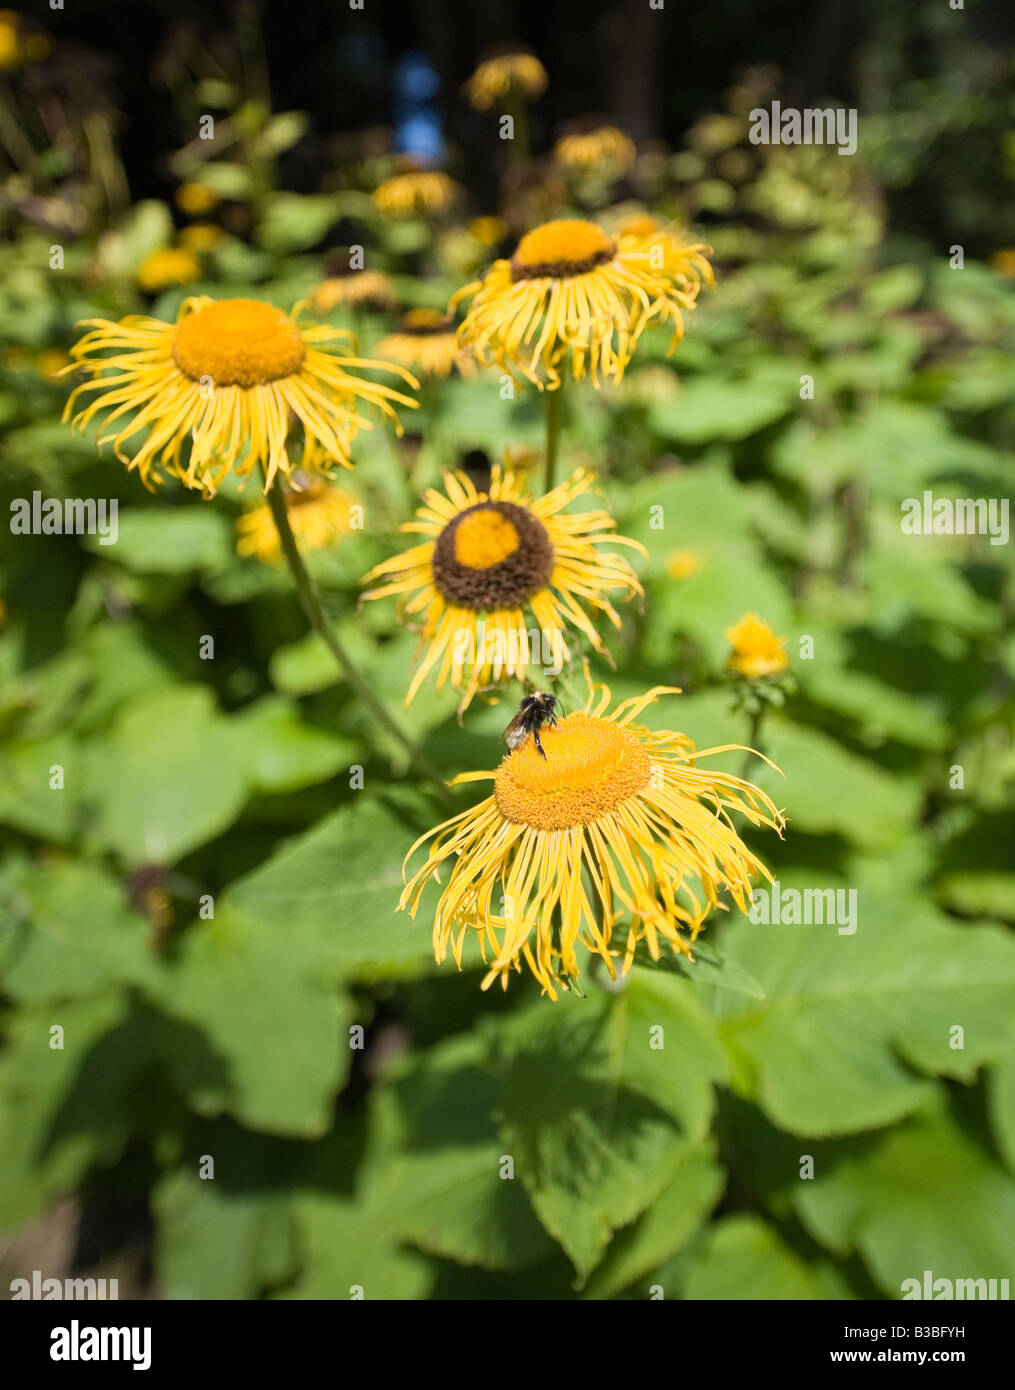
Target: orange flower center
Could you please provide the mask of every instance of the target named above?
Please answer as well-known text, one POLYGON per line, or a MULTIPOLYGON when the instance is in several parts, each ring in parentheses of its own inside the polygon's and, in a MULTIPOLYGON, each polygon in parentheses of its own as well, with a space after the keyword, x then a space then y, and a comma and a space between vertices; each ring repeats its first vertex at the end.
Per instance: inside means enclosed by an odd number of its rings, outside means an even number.
POLYGON ((172 352, 180 372, 196 382, 208 377, 218 387, 236 385, 245 388, 266 384, 298 373, 305 358, 305 347, 299 329, 290 317, 274 307, 252 299, 233 299, 211 303, 183 317, 176 327, 172 352))
POLYGON ((633 733, 611 721, 578 712, 539 733, 546 756, 541 758, 531 738, 504 758, 496 775, 494 794, 499 809, 508 821, 541 830, 557 830, 594 822, 646 787, 652 774, 649 752, 633 733))
POLYGON ((527 233, 521 240, 511 261, 512 277, 515 281, 542 277, 565 278, 586 273, 612 259, 616 249, 615 243, 596 224, 580 219, 561 219, 544 224, 527 233))
POLYGON ((464 514, 454 533, 454 556, 458 563, 474 569, 485 569, 506 559, 518 549, 520 539, 518 531, 507 515, 491 507, 480 507, 464 514))

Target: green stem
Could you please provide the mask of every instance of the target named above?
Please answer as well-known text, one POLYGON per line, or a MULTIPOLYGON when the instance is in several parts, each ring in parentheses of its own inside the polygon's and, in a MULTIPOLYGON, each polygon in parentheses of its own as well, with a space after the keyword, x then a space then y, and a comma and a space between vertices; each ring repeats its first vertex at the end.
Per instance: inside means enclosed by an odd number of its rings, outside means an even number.
POLYGON ((561 399, 563 392, 563 382, 554 390, 546 390, 546 450, 545 473, 545 492, 549 492, 555 485, 555 479, 561 412, 561 399))
POLYGON ((513 119, 513 139, 511 143, 510 163, 515 167, 520 167, 527 163, 530 155, 530 144, 528 114, 524 93, 513 83, 506 100, 507 112, 513 119))
POLYGON ((421 755, 381 702, 375 696, 357 670, 325 614, 317 587, 306 568, 290 524, 283 489, 276 481, 267 491, 267 498, 284 556, 303 608, 312 629, 318 634, 334 657, 344 679, 376 723, 390 735, 405 752, 413 769, 423 778, 431 782, 445 804, 451 807, 455 804, 437 768, 421 755))
MULTIPOLYGON (((760 741, 761 727, 767 703, 759 700, 758 705, 751 715, 750 726, 747 738, 747 747, 755 752, 761 752, 760 741)), ((745 780, 749 778, 753 762, 753 754, 749 751, 745 756, 740 776, 745 780)))

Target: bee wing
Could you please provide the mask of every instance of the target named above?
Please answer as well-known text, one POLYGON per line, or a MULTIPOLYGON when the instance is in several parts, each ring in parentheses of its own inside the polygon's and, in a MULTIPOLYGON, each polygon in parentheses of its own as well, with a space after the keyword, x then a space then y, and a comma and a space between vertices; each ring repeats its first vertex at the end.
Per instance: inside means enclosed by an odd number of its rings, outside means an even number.
POLYGON ((511 720, 502 732, 501 738, 510 743, 513 736, 517 734, 523 727, 523 714, 520 710, 511 720))

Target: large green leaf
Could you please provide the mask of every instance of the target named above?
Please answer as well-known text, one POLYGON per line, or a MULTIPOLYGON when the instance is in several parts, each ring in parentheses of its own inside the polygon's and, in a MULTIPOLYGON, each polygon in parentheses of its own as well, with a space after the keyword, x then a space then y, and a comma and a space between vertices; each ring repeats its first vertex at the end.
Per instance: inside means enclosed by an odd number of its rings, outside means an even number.
POLYGON ((371 975, 399 974, 431 955, 429 920, 422 909, 415 922, 397 909, 402 883, 401 863, 416 834, 394 810, 359 792, 352 803, 340 809, 233 886, 224 899, 252 921, 279 934, 295 957, 313 963, 336 978, 360 973, 371 975))
POLYGON ((273 1133, 320 1137, 327 1129, 336 1095, 344 1084, 350 1064, 349 1025, 356 1020, 352 1001, 316 975, 292 952, 284 932, 269 932, 221 908, 214 919, 195 925, 186 935, 179 958, 160 985, 156 998, 169 1017, 189 1024, 206 1037, 212 1057, 184 1054, 168 1061, 192 1105, 203 1114, 219 1115, 224 1109, 251 1128, 273 1133))
POLYGON ((1015 1183, 968 1131, 955 1122, 940 1105, 934 1104, 921 1116, 882 1137, 864 1153, 844 1157, 828 1172, 818 1171, 813 1181, 798 1184, 795 1206, 815 1238, 841 1255, 859 1250, 876 1281, 890 1297, 902 1298, 904 1279, 922 1280, 926 1269, 937 1279, 1008 1278, 1015 1267, 1015 1183))
POLYGON ((782 1240, 775 1229, 754 1215, 744 1214, 726 1217, 712 1228, 703 1250, 691 1264, 683 1291, 685 1299, 705 1301, 730 1300, 804 1301, 838 1299, 849 1296, 831 1268, 810 1266, 782 1240))
MULTIPOLYGON (((841 935, 838 925, 755 924, 738 914, 723 934, 723 947, 757 977, 767 992, 764 1001, 725 991, 714 993, 722 1034, 736 1062, 739 1090, 756 1098, 775 1123, 795 1133, 815 1136, 839 1134, 886 1124, 911 1112, 927 1094, 927 1085, 914 1071, 971 1081, 982 1064, 999 1056, 1005 1046, 1015 974, 1015 941, 995 927, 954 926, 927 905, 862 885, 858 887, 856 932, 841 935)), ((781 875, 780 892, 847 887, 827 875, 798 871, 781 875)))
POLYGON ((661 976, 650 992, 635 978, 627 990, 602 1004, 566 998, 551 1010, 543 1000, 523 1011, 496 1037, 504 1090, 500 1105, 502 1142, 546 1229, 563 1246, 582 1283, 603 1257, 614 1231, 634 1221, 668 1186, 708 1119, 708 1083, 720 1069, 709 1024, 682 1002, 691 985, 677 977, 661 976))
POLYGON ((177 686, 145 696, 127 706, 116 719, 107 741, 94 750, 90 788, 98 807, 97 832, 103 842, 131 863, 168 865, 228 828, 239 813, 248 794, 244 763, 233 726, 217 710, 213 693, 203 686, 177 686))

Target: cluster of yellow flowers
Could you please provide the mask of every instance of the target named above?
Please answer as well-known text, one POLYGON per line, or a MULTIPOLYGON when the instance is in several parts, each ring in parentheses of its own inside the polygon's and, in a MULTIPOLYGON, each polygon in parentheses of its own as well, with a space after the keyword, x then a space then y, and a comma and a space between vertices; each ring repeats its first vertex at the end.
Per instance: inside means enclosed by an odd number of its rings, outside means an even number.
MULTIPOLYGON (((276 529, 279 489, 297 546, 321 546, 346 529, 355 500, 327 481, 335 466, 351 467, 351 441, 377 412, 398 426, 396 407, 414 407, 415 372, 438 377, 494 364, 551 396, 565 379, 617 383, 649 324, 669 323, 675 343, 711 271, 703 245, 686 245, 650 220, 611 236, 593 222, 568 218, 536 227, 452 302, 472 301, 458 330, 442 312, 413 310, 378 350, 383 361, 359 358, 343 333, 253 299, 186 299, 175 324, 146 317, 93 321, 71 356, 89 376, 72 394, 66 410, 82 428, 107 410, 105 438, 150 487, 169 474, 211 498, 227 474, 261 471, 269 501, 241 521, 240 552, 277 562, 287 549, 276 529), (385 371, 398 377, 400 390, 375 379, 385 371), (289 452, 294 434, 303 440, 298 457, 289 452)), ((782 817, 770 799, 750 782, 700 765, 729 746, 697 752, 685 734, 644 728, 638 717, 670 688, 656 687, 613 708, 608 689, 591 684, 584 707, 556 720, 552 705, 539 742, 523 737, 495 771, 464 774, 455 781, 493 780, 492 795, 424 836, 412 850, 433 839, 427 860, 408 882, 400 905, 415 916, 426 884, 452 866, 433 918, 437 959, 450 947, 461 967, 466 939, 476 938, 488 967, 484 988, 526 964, 550 998, 579 985, 578 945, 601 959, 611 976, 628 968, 641 941, 656 959, 663 944, 685 954, 725 891, 743 909, 753 874, 768 872, 735 831, 731 813, 781 831, 782 817)), ((586 505, 596 478, 585 467, 540 495, 529 486, 527 471, 507 466, 480 489, 465 473, 448 472, 403 528, 419 542, 373 568, 365 599, 398 598, 403 619, 422 619, 423 658, 408 684, 407 704, 430 676, 455 688, 463 711, 482 689, 518 681, 531 689, 542 665, 527 641, 530 625, 550 636, 559 660, 571 661, 575 636, 604 654, 598 620, 621 626, 613 601, 643 595, 624 550, 644 554, 604 510, 586 505)), ((745 673, 771 669, 775 654, 747 619, 732 636, 745 673)), ((326 282, 321 306, 355 298, 358 272, 326 282)), ((399 198, 388 192, 392 207, 418 205, 425 174, 407 171, 399 198)), ((497 86, 489 72, 472 92, 479 104, 497 86)), ((509 82, 536 84, 531 69, 519 68, 509 82)), ((683 558, 673 572, 694 573, 683 558)), ((370 294, 386 289, 375 277, 370 294)))

